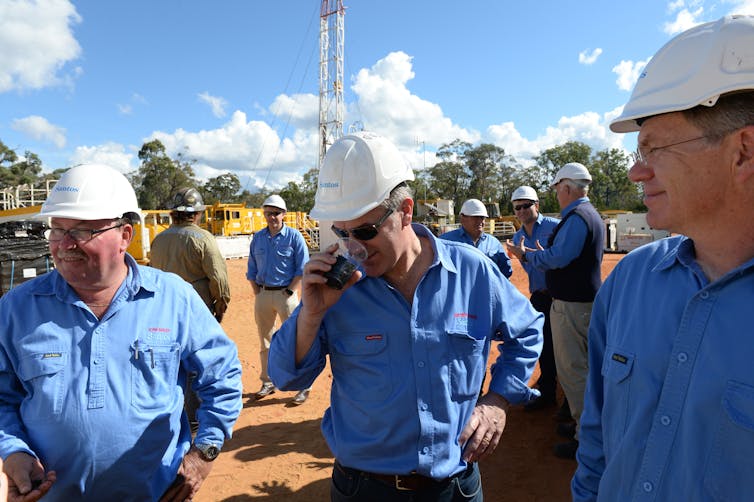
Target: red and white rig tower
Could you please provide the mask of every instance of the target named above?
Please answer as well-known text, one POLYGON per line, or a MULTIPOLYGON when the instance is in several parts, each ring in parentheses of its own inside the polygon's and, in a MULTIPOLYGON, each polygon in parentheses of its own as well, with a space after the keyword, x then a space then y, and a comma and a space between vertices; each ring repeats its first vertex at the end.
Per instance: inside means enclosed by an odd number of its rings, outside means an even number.
POLYGON ((344 19, 345 9, 342 0, 322 0, 320 14, 320 60, 319 83, 319 144, 318 169, 322 164, 327 148, 343 135, 344 107, 343 87, 344 69, 344 19))

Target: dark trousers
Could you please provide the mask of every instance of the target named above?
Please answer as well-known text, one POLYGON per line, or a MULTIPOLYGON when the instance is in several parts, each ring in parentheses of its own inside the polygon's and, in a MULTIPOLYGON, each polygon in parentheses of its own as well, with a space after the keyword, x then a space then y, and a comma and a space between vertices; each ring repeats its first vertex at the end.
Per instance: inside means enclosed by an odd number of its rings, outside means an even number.
POLYGON ((434 483, 429 487, 418 490, 399 490, 394 485, 372 477, 368 473, 343 466, 336 461, 332 474, 331 485, 331 502, 344 502, 348 501, 373 502, 482 502, 483 498, 480 474, 476 463, 470 464, 466 470, 447 480, 434 483))
POLYGON ((543 348, 539 360, 541 374, 537 384, 543 398, 548 399, 555 399, 556 393, 556 383, 557 373, 555 364, 550 317, 550 309, 552 301, 552 297, 546 292, 537 291, 531 294, 530 301, 534 309, 544 314, 543 339, 544 339, 543 348))

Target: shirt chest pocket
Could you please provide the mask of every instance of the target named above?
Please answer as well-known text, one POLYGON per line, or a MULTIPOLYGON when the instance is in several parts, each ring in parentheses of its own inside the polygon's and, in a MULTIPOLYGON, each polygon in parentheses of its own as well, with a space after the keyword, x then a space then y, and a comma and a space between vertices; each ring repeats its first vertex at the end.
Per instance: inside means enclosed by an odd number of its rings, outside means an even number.
POLYGON ((22 406, 30 416, 59 415, 62 411, 65 389, 65 372, 68 356, 68 352, 46 352, 31 354, 23 358, 19 363, 18 374, 28 394, 22 406))
POLYGON ((608 454, 610 445, 618 444, 625 435, 626 426, 631 405, 631 388, 633 367, 635 362, 635 355, 620 348, 608 345, 603 360, 601 372, 604 384, 604 401, 603 408, 610 410, 612 418, 604 429, 605 439, 603 443, 608 454))
POLYGON ((173 343, 159 345, 153 344, 143 344, 137 341, 131 345, 132 355, 132 389, 131 402, 133 407, 140 410, 151 410, 169 407, 169 403, 175 398, 180 360, 179 344, 173 343))
POLYGON ((484 355, 484 349, 486 342, 486 338, 476 338, 468 332, 456 331, 447 331, 447 337, 450 350, 448 352, 449 358, 447 364, 449 374, 448 378, 451 394, 455 400, 464 400, 478 395, 481 389, 483 379, 486 369, 486 359, 484 355))
POLYGON ((381 401, 387 398, 392 391, 392 376, 389 353, 385 335, 371 333, 350 333, 346 335, 337 335, 333 337, 331 355, 332 370, 334 376, 332 385, 337 385, 342 394, 355 401, 381 401))
POLYGON ((721 402, 720 423, 711 450, 708 468, 705 473, 704 484, 714 500, 735 500, 744 493, 754 494, 754 479, 751 475, 751 457, 754 450, 754 387, 746 383, 734 381, 728 381, 721 402))

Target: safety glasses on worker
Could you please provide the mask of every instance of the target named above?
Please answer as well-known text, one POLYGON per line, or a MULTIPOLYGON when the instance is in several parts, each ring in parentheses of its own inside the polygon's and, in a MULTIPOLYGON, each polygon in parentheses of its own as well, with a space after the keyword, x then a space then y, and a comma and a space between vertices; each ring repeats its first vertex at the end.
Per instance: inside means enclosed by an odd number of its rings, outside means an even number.
POLYGON ((122 221, 112 226, 102 229, 98 229, 94 230, 90 229, 81 229, 75 228, 66 230, 61 228, 50 228, 44 233, 48 241, 53 242, 62 241, 65 237, 67 235, 74 241, 78 243, 88 241, 92 239, 97 235, 110 230, 122 227, 124 224, 122 221))
POLYGON ((527 209, 531 207, 531 206, 535 204, 534 202, 526 202, 528 203, 523 203, 519 205, 517 205, 513 207, 515 211, 519 211, 523 209, 527 209))
POLYGON ((350 237, 362 241, 367 241, 372 239, 377 236, 379 232, 379 228, 393 212, 393 209, 388 209, 376 224, 365 224, 349 230, 342 229, 338 228, 333 225, 331 226, 331 230, 340 238, 346 238, 350 237))

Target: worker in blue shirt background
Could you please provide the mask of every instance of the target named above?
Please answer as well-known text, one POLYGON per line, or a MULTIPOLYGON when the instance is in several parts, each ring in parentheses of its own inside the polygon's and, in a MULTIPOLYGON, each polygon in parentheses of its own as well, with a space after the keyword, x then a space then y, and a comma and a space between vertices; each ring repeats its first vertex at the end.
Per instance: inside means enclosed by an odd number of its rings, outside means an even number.
POLYGON ((442 234, 439 238, 452 241, 466 243, 478 249, 492 260, 499 268, 506 278, 510 278, 513 272, 511 262, 501 242, 494 236, 484 232, 485 220, 489 217, 486 208, 482 202, 477 199, 469 199, 463 203, 460 211, 461 227, 442 234))
POLYGON ((241 410, 241 369, 235 345, 225 334, 196 291, 179 276, 137 264, 126 251, 141 215, 134 192, 126 177, 109 166, 91 164, 74 167, 64 173, 41 208, 40 218, 50 218, 49 245, 56 269, 13 289, 0 299, 0 403, 0 453, 9 482, 10 500, 34 501, 109 500, 127 501, 190 500, 201 486, 241 410), (200 425, 193 442, 184 406, 187 374, 196 373, 193 387, 201 401, 197 413, 200 425))
MULTIPOLYGON (((552 297, 546 285, 545 272, 528 262, 522 262, 521 264, 528 276, 530 301, 536 310, 543 313, 545 319, 543 329, 543 349, 539 359, 540 375, 536 385, 541 395, 524 406, 525 410, 532 411, 547 408, 556 405, 557 372, 554 357, 550 317, 552 297)), ((546 246, 560 219, 542 215, 539 211, 539 199, 536 190, 529 186, 520 186, 512 192, 511 200, 515 215, 522 226, 515 233, 512 239, 507 241, 506 247, 521 245, 533 249, 546 246)), ((562 408, 567 409, 567 398, 562 408)), ((568 410, 567 421, 571 418, 568 410)))
POLYGON ((367 248, 367 256, 342 289, 326 286, 337 246, 313 256, 304 269, 301 304, 271 340, 269 375, 280 388, 300 389, 310 385, 324 369, 328 355, 332 376, 331 403, 322 420, 322 431, 335 458, 331 488, 331 500, 388 501, 399 500, 482 501, 481 480, 476 462, 494 451, 504 430, 509 403, 525 403, 538 394, 527 386, 542 345, 542 318, 490 260, 469 246, 435 238, 425 226, 411 223, 414 203, 406 181, 415 179, 412 171, 393 144, 374 133, 362 132, 340 138, 329 148, 320 171, 313 217, 333 219, 332 229, 340 238, 357 242, 367 248), (488 392, 479 398, 492 339, 504 342, 504 347, 492 368, 488 392))
MULTIPOLYGON (((309 259, 308 247, 302 234, 296 229, 286 225, 284 220, 287 210, 287 205, 281 196, 273 194, 263 201, 263 213, 268 225, 255 234, 251 243, 246 276, 254 293, 254 308, 255 320, 260 341, 260 379, 263 385, 254 395, 255 400, 260 400, 276 392, 276 388, 269 377, 267 368, 270 343, 275 331, 276 318, 279 318, 281 323, 287 319, 299 303, 298 292, 304 265, 309 259)), ((294 406, 303 404, 309 397, 310 387, 299 391, 289 403, 294 406)))
POLYGON ((559 381, 569 404, 573 422, 558 424, 556 431, 559 435, 568 437, 568 441, 555 444, 553 448, 554 454, 561 458, 574 459, 578 445, 579 424, 588 369, 588 329, 594 297, 601 284, 601 264, 604 251, 604 238, 605 226, 599 214, 592 205, 587 195, 592 178, 587 168, 580 163, 573 162, 563 165, 557 172, 551 186, 555 191, 561 210, 561 220, 553 231, 546 246, 539 244, 533 249, 520 242, 508 247, 509 251, 523 262, 544 271, 546 286, 552 298, 550 315, 554 357, 559 381))
POLYGON ((754 53, 754 16, 733 16, 696 26, 672 39, 651 58, 621 114, 609 125, 613 132, 638 132, 638 149, 628 178, 642 184, 649 226, 679 234, 638 248, 620 261, 596 296, 589 334, 589 373, 572 494, 575 501, 613 500, 662 501, 749 501, 754 495, 751 461, 754 456, 754 349, 751 310, 754 300, 754 53))

